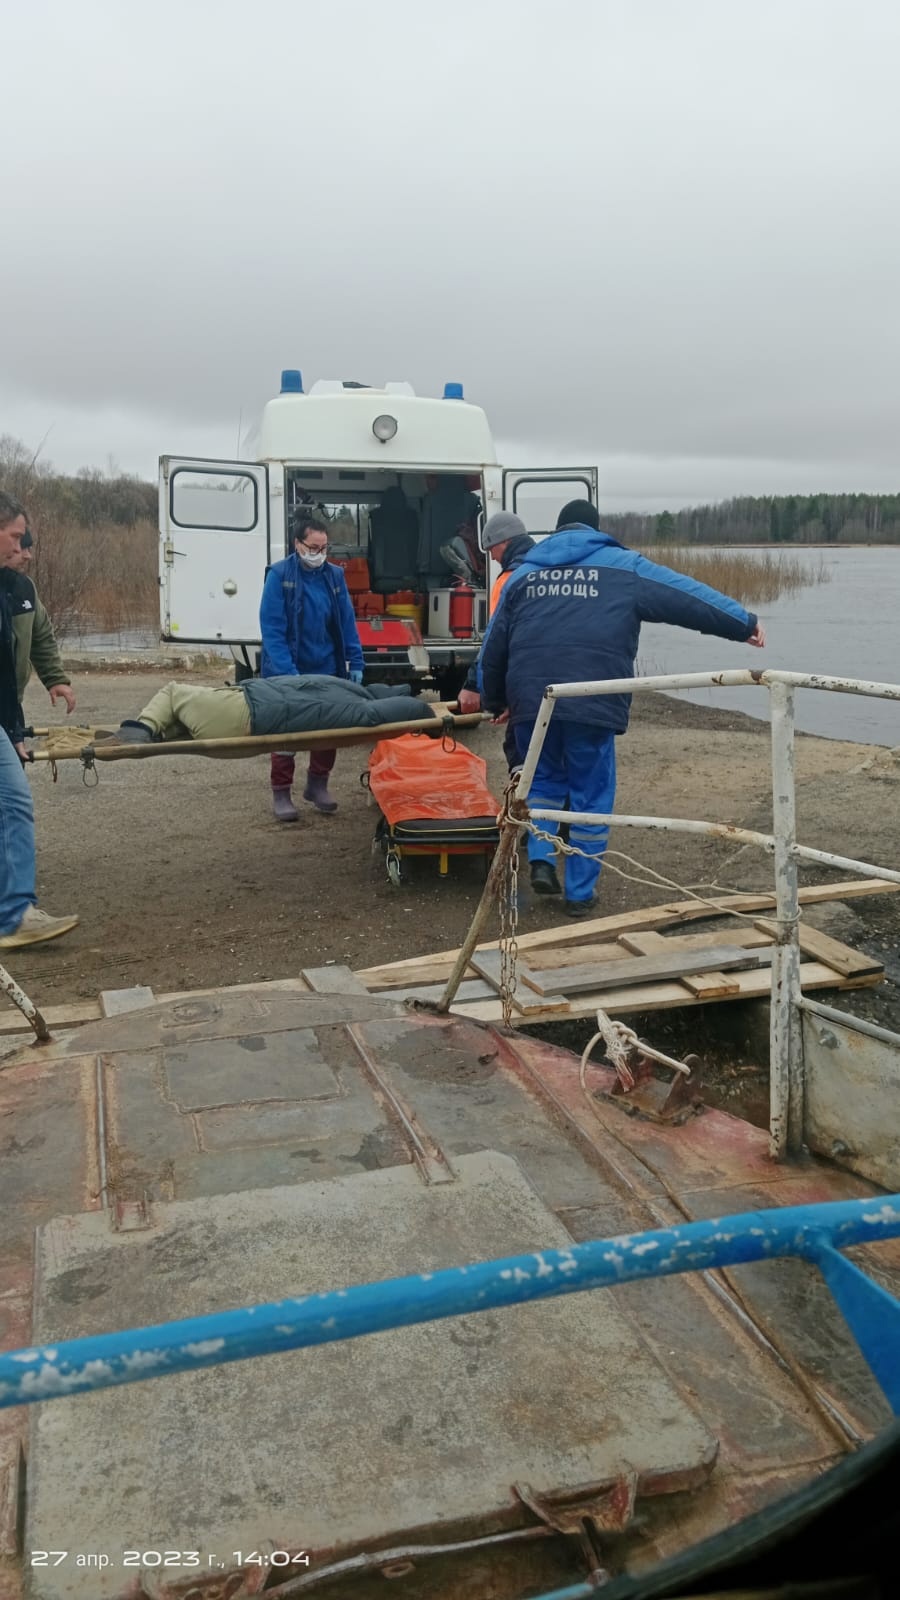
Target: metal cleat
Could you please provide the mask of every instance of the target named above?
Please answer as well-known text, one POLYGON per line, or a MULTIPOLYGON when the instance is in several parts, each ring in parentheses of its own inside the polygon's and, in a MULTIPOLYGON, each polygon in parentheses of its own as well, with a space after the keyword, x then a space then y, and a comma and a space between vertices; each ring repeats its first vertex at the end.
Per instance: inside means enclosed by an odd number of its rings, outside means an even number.
POLYGON ((700 1065, 699 1058, 693 1055, 687 1057, 668 1081, 658 1076, 659 1062, 643 1052, 640 1043, 629 1052, 628 1068, 633 1082, 629 1088, 618 1073, 614 1084, 609 1094, 602 1093, 602 1098, 615 1102, 630 1114, 671 1125, 681 1125, 703 1107, 702 1088, 695 1074, 700 1065))

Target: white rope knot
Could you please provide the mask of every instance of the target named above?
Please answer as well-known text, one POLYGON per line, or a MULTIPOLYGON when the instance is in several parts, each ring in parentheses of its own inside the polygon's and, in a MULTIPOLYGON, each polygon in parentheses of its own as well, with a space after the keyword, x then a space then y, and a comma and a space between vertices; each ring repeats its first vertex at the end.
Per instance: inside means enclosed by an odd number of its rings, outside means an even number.
POLYGON ((633 1089, 635 1080, 629 1064, 629 1059, 635 1047, 640 1047, 640 1042, 636 1033, 624 1023, 610 1018, 601 1008, 597 1011, 597 1031, 590 1041, 581 1058, 581 1079, 583 1087, 587 1062, 594 1047, 599 1041, 603 1041, 606 1058, 615 1070, 623 1089, 633 1089))
POLYGON ((672 1058, 641 1040, 633 1030, 625 1024, 609 1017, 601 1008, 597 1010, 597 1030, 583 1052, 580 1064, 580 1084, 586 1094, 586 1070, 588 1061, 595 1046, 602 1040, 604 1044, 606 1058, 613 1067, 624 1091, 631 1091, 635 1085, 635 1080, 630 1063, 633 1051, 666 1066, 687 1078, 691 1077, 691 1070, 685 1063, 672 1058))

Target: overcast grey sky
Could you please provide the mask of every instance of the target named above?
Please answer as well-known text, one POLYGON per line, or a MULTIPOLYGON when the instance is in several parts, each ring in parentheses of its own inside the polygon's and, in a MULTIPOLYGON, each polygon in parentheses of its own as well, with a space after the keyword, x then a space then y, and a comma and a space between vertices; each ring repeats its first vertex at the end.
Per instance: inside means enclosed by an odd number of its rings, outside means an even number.
POLYGON ((154 477, 159 452, 234 455, 238 430, 276 389, 282 366, 300 365, 306 378, 407 379, 431 394, 452 378, 487 408, 507 465, 598 463, 605 507, 656 509, 746 492, 898 488, 900 354, 900 4, 891 0, 337 0, 3 0, 0 429, 38 444, 61 469, 108 462, 154 477))

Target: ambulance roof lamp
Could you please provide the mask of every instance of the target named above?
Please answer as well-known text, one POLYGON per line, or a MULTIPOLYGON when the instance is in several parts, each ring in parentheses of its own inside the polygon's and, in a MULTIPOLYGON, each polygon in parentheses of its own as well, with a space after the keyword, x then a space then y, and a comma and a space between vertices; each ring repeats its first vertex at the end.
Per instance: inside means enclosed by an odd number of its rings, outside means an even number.
POLYGON ((303 394, 302 372, 296 369, 283 369, 281 375, 281 394, 303 394))
POLYGON ((396 435, 398 428, 397 420, 393 416, 382 414, 375 418, 372 427, 373 434, 380 442, 385 443, 392 439, 396 435))
POLYGON ((458 382, 448 382, 444 384, 443 399, 447 399, 464 400, 464 392, 463 385, 458 382))

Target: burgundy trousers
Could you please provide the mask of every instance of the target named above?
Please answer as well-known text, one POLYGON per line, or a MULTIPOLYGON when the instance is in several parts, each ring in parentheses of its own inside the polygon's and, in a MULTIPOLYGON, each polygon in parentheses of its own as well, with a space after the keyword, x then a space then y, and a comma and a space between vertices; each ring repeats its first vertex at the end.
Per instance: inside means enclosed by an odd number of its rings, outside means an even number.
MULTIPOLYGON (((271 785, 273 789, 284 788, 291 788, 294 780, 295 768, 295 757, 293 753, 273 753, 271 757, 271 785)), ((308 772, 310 776, 327 777, 333 768, 337 753, 336 749, 319 749, 310 752, 308 772)))

